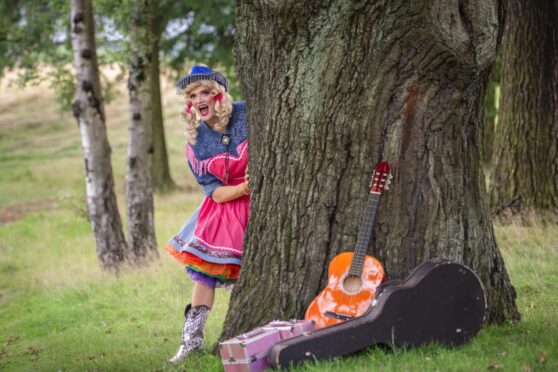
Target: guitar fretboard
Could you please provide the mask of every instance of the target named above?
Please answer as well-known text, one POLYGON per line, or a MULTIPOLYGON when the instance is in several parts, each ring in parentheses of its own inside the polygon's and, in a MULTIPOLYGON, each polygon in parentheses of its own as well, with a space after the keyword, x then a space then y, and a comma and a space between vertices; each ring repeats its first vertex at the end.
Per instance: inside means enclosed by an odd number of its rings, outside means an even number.
POLYGON ((349 275, 361 276, 364 263, 366 257, 366 253, 372 234, 372 227, 373 227, 381 194, 376 192, 372 192, 369 198, 364 212, 364 216, 360 227, 357 241, 353 255, 353 257, 349 271, 349 275))

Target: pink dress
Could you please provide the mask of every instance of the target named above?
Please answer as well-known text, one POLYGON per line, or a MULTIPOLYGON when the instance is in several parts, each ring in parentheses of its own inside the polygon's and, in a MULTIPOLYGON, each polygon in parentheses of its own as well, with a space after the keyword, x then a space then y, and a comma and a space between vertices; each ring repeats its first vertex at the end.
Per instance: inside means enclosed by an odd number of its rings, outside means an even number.
POLYGON ((198 183, 204 187, 206 195, 201 205, 180 231, 167 243, 166 250, 184 264, 192 279, 213 287, 226 285, 235 281, 239 278, 244 234, 249 220, 249 195, 221 204, 217 203, 210 197, 218 186, 237 185, 243 182, 248 161, 247 115, 244 102, 235 102, 233 106, 233 111, 225 134, 218 133, 202 122, 198 130, 197 144, 186 146, 186 154, 189 165, 198 183))

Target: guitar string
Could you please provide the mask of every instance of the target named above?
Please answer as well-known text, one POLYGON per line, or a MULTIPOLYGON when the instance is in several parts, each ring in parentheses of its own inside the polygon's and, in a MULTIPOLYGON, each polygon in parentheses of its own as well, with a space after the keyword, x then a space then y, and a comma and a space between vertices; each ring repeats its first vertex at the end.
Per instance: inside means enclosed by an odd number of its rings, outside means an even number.
MULTIPOLYGON (((380 194, 371 193, 370 197, 365 209, 365 214, 362 225, 360 229, 355 250, 349 271, 349 275, 357 277, 361 280, 361 286, 362 284, 362 272, 366 256, 366 252, 368 244, 372 235, 372 228, 377 210, 380 194)), ((353 296, 349 296, 348 305, 352 306, 357 299, 353 296)))
POLYGON ((373 223, 375 211, 377 210, 377 198, 373 198, 371 202, 371 210, 366 212, 368 212, 362 227, 362 232, 357 243, 357 249, 354 256, 355 257, 354 262, 357 264, 353 266, 354 274, 358 274, 359 270, 357 270, 361 265, 364 261, 366 255, 367 241, 369 242, 369 237, 371 236, 370 229, 373 223))
MULTIPOLYGON (((369 240, 372 233, 370 230, 370 221, 373 225, 376 215, 376 212, 381 194, 375 193, 371 193, 370 199, 373 204, 370 212, 365 213, 364 220, 366 224, 366 229, 361 229, 357 243, 361 242, 365 251, 369 244, 362 244, 364 240, 360 239, 362 238, 368 240, 369 240), (364 235, 369 233, 370 231, 370 236, 366 237, 364 235)), ((389 177, 388 173, 382 176, 382 185, 386 182, 389 177)), ((363 255, 365 258, 366 254, 363 255)))
POLYGON ((353 253, 353 262, 351 265, 351 275, 359 275, 362 271, 362 264, 365 262, 367 246, 372 236, 372 228, 377 210, 379 199, 379 194, 372 194, 366 209, 366 215, 363 222, 357 242, 354 255, 353 253), (356 270, 360 267, 360 270, 356 270))

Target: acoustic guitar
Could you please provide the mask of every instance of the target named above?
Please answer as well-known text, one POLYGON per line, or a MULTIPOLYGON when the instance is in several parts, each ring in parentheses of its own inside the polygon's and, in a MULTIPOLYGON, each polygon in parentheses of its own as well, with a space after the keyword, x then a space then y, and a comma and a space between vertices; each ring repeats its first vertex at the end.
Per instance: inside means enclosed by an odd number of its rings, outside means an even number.
POLYGON ((368 310, 375 295, 375 290, 385 279, 385 272, 383 266, 376 258, 365 254, 372 235, 372 230, 380 197, 383 191, 388 189, 391 177, 390 168, 388 162, 380 162, 376 166, 371 179, 369 199, 366 206, 356 245, 353 253, 349 252, 341 253, 333 259, 328 268, 328 285, 310 304, 305 315, 305 320, 314 320, 317 329, 334 325, 359 316, 363 314, 368 310))
POLYGON ((411 348, 433 343, 449 346, 457 346, 466 343, 478 333, 485 321, 487 305, 485 290, 478 276, 468 266, 442 259, 425 262, 420 265, 403 281, 393 281, 382 284, 378 289, 372 305, 364 315, 333 326, 311 331, 276 343, 270 350, 268 359, 272 368, 289 368, 307 361, 326 360, 354 353, 372 346, 383 345, 393 349, 411 348))

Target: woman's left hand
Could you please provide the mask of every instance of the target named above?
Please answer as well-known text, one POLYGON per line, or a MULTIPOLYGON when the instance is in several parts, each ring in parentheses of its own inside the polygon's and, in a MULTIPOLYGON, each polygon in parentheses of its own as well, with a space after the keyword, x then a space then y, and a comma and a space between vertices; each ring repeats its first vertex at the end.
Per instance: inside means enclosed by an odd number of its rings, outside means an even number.
POLYGON ((244 195, 249 195, 250 192, 248 178, 246 175, 245 180, 242 184, 242 187, 244 195))
POLYGON ((246 169, 245 176, 244 178, 246 183, 249 183, 249 174, 248 169, 246 169))

